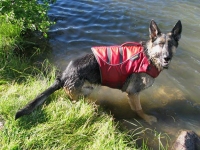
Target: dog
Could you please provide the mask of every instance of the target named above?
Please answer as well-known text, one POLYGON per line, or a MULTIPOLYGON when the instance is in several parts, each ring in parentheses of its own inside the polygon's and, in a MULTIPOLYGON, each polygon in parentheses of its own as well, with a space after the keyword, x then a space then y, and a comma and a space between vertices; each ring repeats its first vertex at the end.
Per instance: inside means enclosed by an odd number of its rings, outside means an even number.
MULTIPOLYGON (((121 81, 120 85, 115 86, 109 83, 106 86, 119 89, 127 93, 128 98, 128 102, 132 110, 136 112, 137 115, 144 119, 147 123, 151 124, 157 122, 157 118, 153 116, 146 114, 143 110, 141 106, 140 99, 140 92, 149 87, 152 86, 156 76, 163 70, 168 68, 174 54, 178 46, 178 43, 181 37, 182 25, 180 20, 176 23, 171 32, 165 34, 161 32, 161 31, 154 20, 151 20, 149 27, 149 40, 147 41, 140 42, 140 44, 134 44, 138 47, 142 49, 142 52, 137 53, 137 59, 134 54, 134 59, 139 60, 139 54, 144 55, 147 60, 148 64, 147 71, 149 66, 155 69, 156 75, 152 75, 144 71, 140 71, 132 72, 130 65, 129 63, 129 67, 125 66, 125 68, 129 68, 129 74, 121 81)), ((40 105, 42 105, 49 95, 50 95, 61 88, 63 88, 70 97, 70 98, 74 100, 78 100, 79 96, 89 97, 92 92, 93 92, 95 85, 105 85, 102 80, 108 75, 104 70, 104 78, 103 75, 102 70, 100 70, 100 60, 94 52, 71 61, 66 68, 60 77, 57 77, 54 83, 50 87, 40 94, 23 108, 18 111, 15 116, 15 120, 23 116, 31 113, 34 109, 40 105)), ((112 73, 109 75, 111 80, 116 76, 112 73)), ((130 59, 127 59, 126 62, 130 63, 134 62, 130 59)), ((123 78, 119 74, 119 76, 116 80, 123 78)), ((103 66, 109 63, 107 62, 103 62, 103 66)), ((116 64, 111 66, 117 66, 116 64)), ((98 97, 95 98, 98 99, 98 97)))

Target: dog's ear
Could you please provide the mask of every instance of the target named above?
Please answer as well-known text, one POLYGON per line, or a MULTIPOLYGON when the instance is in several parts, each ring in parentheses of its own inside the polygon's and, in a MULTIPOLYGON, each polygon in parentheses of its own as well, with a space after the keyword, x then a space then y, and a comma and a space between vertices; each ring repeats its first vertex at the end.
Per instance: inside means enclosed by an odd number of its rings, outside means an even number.
POLYGON ((151 20, 149 30, 150 38, 153 42, 157 37, 157 36, 161 34, 161 32, 156 23, 154 20, 151 20))
POLYGON ((179 41, 181 37, 182 27, 181 21, 179 20, 176 24, 172 30, 173 31, 171 31, 173 36, 176 41, 179 41))

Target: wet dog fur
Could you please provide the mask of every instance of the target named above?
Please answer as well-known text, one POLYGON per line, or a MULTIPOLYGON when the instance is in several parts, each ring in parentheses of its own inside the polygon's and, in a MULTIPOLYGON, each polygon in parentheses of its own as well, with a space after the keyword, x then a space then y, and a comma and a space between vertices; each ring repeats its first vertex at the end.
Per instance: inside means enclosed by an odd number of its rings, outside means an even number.
MULTIPOLYGON (((99 89, 94 87, 97 87, 101 85, 101 76, 98 63, 93 54, 92 53, 86 55, 82 57, 71 61, 68 65, 64 71, 61 76, 56 79, 53 85, 52 85, 46 90, 40 94, 23 108, 17 112, 15 117, 16 119, 24 115, 30 114, 36 107, 43 104, 47 97, 60 88, 64 88, 67 94, 74 100, 78 100, 79 96, 91 97, 94 99, 99 99, 99 95, 97 93, 96 98, 94 91, 99 89)), ((181 21, 178 21, 174 27, 169 33, 165 34, 161 32, 154 20, 150 21, 149 31, 150 39, 145 42, 141 42, 144 48, 145 53, 152 64, 160 71, 168 68, 174 54, 178 46, 178 42, 181 38, 182 26, 181 21)), ((131 74, 127 79, 123 86, 120 90, 127 93, 128 98, 128 102, 132 110, 136 112, 143 119, 150 124, 158 120, 153 116, 145 114, 141 107, 140 100, 140 92, 149 87, 154 83, 154 78, 144 73, 138 73, 136 74, 131 74)))

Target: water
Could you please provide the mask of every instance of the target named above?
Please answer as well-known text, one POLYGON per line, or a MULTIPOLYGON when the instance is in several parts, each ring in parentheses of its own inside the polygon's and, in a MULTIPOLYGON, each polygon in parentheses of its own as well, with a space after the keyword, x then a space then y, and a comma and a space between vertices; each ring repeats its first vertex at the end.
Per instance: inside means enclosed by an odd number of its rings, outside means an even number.
MULTIPOLYGON (((49 34, 49 41, 52 48, 52 55, 48 56, 51 61, 62 70, 64 69, 70 60, 81 56, 91 52, 90 47, 98 45, 118 45, 128 41, 134 41, 147 40, 149 36, 148 29, 150 20, 154 19, 162 31, 166 32, 170 31, 178 20, 182 20, 183 30, 182 35, 177 52, 172 61, 170 68, 162 72, 160 76, 156 80, 154 86, 143 92, 141 96, 143 108, 147 112, 154 115, 158 118, 158 122, 153 126, 149 126, 144 123, 141 124, 146 127, 155 128, 158 133, 167 133, 173 141, 175 137, 180 129, 186 129, 193 130, 200 135, 200 61, 200 5, 199 0, 194 0, 190 1, 184 0, 168 0, 164 1, 154 0, 125 0, 121 1, 117 0, 81 0, 77 1, 73 0, 57 0, 57 2, 51 6, 49 13, 50 18, 56 21, 55 25, 51 27, 49 34)), ((135 127, 131 124, 126 122, 125 125, 130 129, 135 127)), ((144 135, 148 138, 149 135, 144 135)), ((134 120, 130 120, 129 121, 134 122, 134 120)))

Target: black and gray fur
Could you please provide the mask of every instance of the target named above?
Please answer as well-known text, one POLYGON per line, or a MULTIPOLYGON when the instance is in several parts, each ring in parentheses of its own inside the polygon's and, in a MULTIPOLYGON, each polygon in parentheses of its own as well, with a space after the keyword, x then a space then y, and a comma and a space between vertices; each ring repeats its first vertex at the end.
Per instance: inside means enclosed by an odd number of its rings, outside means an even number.
MULTIPOLYGON (((15 120, 24 115, 30 114, 34 109, 40 105, 45 101, 47 97, 60 88, 64 88, 65 90, 71 98, 77 100, 79 96, 88 96, 92 92, 94 83, 101 85, 101 79, 99 67, 94 55, 92 53, 86 55, 82 57, 71 61, 63 73, 61 77, 56 79, 55 83, 42 93, 40 94, 33 100, 23 108, 16 113, 15 120)), ((166 34, 162 33, 153 19, 150 23, 149 31, 150 35, 150 39, 146 42, 141 42, 144 48, 145 53, 149 59, 150 62, 157 67, 158 70, 161 71, 169 67, 170 62, 178 46, 178 42, 180 39, 182 30, 182 26, 181 21, 178 21, 172 30, 172 31, 166 34)), ((127 93, 129 98, 129 103, 132 109, 136 111, 141 117, 151 124, 151 123, 156 121, 155 117, 146 115, 142 110, 139 99, 139 93, 146 88, 152 85, 155 79, 144 73, 139 73, 137 74, 132 74, 126 81, 121 90, 127 93)))

